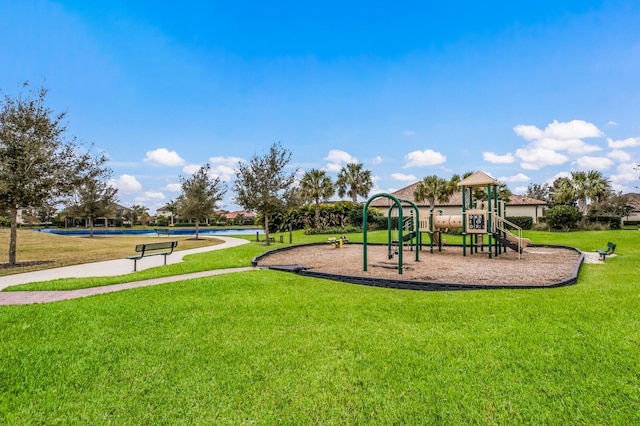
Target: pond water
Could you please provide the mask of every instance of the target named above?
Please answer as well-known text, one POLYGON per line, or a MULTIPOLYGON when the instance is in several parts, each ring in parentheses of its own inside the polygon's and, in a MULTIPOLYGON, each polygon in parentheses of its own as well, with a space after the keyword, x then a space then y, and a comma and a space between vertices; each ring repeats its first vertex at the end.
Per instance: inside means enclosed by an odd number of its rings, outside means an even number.
MULTIPOLYGON (((259 228, 218 228, 214 229, 204 228, 200 228, 199 235, 209 236, 212 235, 224 236, 239 235, 247 235, 264 234, 263 230, 259 228)), ((93 234, 104 236, 120 236, 124 235, 139 236, 157 236, 158 232, 153 229, 114 229, 94 228, 93 234)), ((44 232, 58 235, 81 236, 90 234, 90 230, 85 228, 64 229, 60 228, 45 228, 43 229, 35 229, 34 232, 44 232)), ((161 236, 169 235, 184 236, 195 235, 195 228, 158 228, 161 236)))

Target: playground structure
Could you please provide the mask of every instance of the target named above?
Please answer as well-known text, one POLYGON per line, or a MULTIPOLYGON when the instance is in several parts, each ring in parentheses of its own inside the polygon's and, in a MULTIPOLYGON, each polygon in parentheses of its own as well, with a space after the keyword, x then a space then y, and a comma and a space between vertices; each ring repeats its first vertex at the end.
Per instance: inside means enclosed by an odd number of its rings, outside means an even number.
POLYGON ((382 193, 370 197, 363 209, 363 245, 364 271, 367 271, 367 211, 371 202, 380 197, 390 198, 393 202, 388 212, 388 255, 391 260, 394 254, 398 254, 398 273, 402 275, 402 260, 403 244, 408 241, 411 249, 416 246, 416 261, 419 260, 419 252, 422 248, 422 234, 428 234, 430 250, 433 254, 435 246, 442 252, 442 234, 451 229, 462 229, 462 253, 465 257, 469 248, 470 254, 478 253, 478 249, 483 252, 486 244, 489 259, 500 255, 509 248, 516 251, 519 260, 524 248, 531 244, 530 240, 522 237, 522 228, 506 219, 506 200, 498 196, 498 188, 500 183, 482 171, 478 171, 458 183, 462 197, 462 210, 460 215, 443 215, 438 211, 427 210, 420 213, 420 209, 411 201, 399 199, 390 194, 382 193), (397 239, 392 239, 392 216, 397 210, 397 239), (474 189, 486 187, 486 200, 474 195, 474 189), (403 204, 409 204, 413 209, 408 217, 403 216, 403 204))

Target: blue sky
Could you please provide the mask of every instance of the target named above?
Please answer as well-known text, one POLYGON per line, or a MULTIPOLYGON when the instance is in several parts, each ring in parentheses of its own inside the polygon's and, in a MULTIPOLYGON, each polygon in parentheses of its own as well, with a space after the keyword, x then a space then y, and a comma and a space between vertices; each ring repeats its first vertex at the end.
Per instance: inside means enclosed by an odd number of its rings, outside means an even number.
POLYGON ((207 162, 230 189, 220 207, 235 211, 232 188, 236 163, 264 153, 276 141, 292 151, 292 167, 325 169, 334 180, 338 170, 348 162, 359 162, 372 171, 378 193, 396 190, 434 173, 444 178, 480 169, 507 183, 512 191, 520 194, 531 183, 544 183, 570 171, 598 169, 608 176, 617 191, 637 192, 638 174, 633 168, 640 156, 640 1, 413 1, 311 2, 289 1, 83 1, 9 0, 0 2, 0 90, 15 96, 24 80, 49 88, 48 106, 68 113, 68 134, 107 153, 122 205, 145 204, 152 211, 179 195, 179 180, 207 162))

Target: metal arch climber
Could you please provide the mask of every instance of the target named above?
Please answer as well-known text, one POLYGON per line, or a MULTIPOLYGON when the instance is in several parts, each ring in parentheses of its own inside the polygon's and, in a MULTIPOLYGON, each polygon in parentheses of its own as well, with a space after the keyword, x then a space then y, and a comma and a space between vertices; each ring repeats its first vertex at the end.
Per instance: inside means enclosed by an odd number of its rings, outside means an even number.
MULTIPOLYGON (((378 198, 384 197, 394 201, 394 206, 390 206, 389 213, 395 205, 398 209, 398 273, 402 275, 403 240, 403 213, 402 202, 404 202, 412 205, 416 214, 414 222, 415 223, 419 224, 419 211, 417 206, 411 201, 399 199, 392 195, 387 193, 381 193, 372 196, 368 199, 363 208, 363 271, 367 271, 367 240, 368 218, 368 208, 371 202, 378 198)), ((415 252, 415 260, 419 261, 419 249, 421 245, 419 229, 416 233, 418 243, 415 252)))

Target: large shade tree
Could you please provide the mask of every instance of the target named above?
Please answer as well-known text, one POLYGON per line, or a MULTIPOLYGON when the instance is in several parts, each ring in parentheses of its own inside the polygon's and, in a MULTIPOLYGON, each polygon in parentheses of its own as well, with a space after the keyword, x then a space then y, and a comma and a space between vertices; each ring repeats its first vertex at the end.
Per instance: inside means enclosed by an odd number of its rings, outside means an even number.
POLYGON ((55 205, 72 194, 84 174, 92 167, 101 167, 106 159, 102 158, 94 159, 90 151, 81 152, 74 139, 68 140, 65 137, 66 128, 63 123, 66 113, 56 113, 46 106, 47 89, 41 88, 35 91, 25 82, 24 91, 16 97, 5 95, 0 105, 0 209, 8 209, 10 224, 10 238, 8 256, 9 264, 16 265, 17 241, 17 213, 20 208, 39 208, 49 205, 55 205))
MULTIPOLYGON (((82 180, 78 183, 70 200, 67 204, 69 212, 76 216, 87 218, 90 231, 90 237, 93 237, 94 223, 97 218, 105 217, 111 214, 115 213, 115 204, 117 201, 117 189, 107 182, 110 175, 110 171, 107 167, 95 166, 90 169, 83 172, 82 180)), ((101 157, 98 161, 102 161, 101 157)))
POLYGON ((300 187, 304 197, 305 198, 314 202, 315 208, 315 226, 319 227, 320 211, 320 203, 329 199, 336 192, 332 181, 325 171, 316 169, 312 169, 305 173, 300 182, 300 187))
POLYGON ((373 181, 370 170, 363 170, 363 164, 350 163, 341 169, 337 176, 336 185, 337 190, 340 197, 347 195, 350 197, 354 204, 357 203, 358 196, 367 198, 373 186, 373 181))
POLYGON ((525 195, 527 197, 543 201, 550 201, 550 189, 551 189, 547 183, 540 184, 534 183, 528 185, 525 195))
POLYGON ((254 211, 263 215, 267 246, 269 243, 269 220, 272 214, 276 213, 291 202, 290 197, 294 197, 298 191, 294 190, 298 168, 293 168, 289 173, 286 169, 291 160, 291 151, 286 149, 279 143, 273 143, 267 154, 260 156, 254 154, 248 162, 239 162, 236 171, 236 180, 234 184, 234 190, 236 194, 236 202, 247 211, 254 211))
POLYGON ((219 177, 213 177, 209 175, 210 168, 210 164, 206 164, 189 177, 182 177, 181 182, 182 192, 176 201, 179 213, 182 218, 195 220, 195 238, 199 239, 199 230, 200 220, 214 215, 217 204, 223 197, 227 189, 225 184, 220 181, 219 177))

